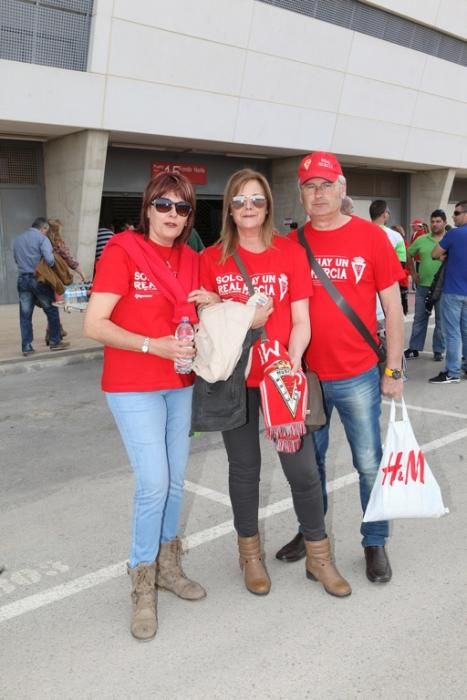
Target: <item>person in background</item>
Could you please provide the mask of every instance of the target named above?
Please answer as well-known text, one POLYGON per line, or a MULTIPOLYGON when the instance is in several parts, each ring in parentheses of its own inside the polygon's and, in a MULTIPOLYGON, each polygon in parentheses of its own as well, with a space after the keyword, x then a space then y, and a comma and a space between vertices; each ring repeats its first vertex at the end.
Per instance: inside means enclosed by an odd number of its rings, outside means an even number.
MULTIPOLYGON (((401 296, 401 302, 405 317, 408 313, 408 304, 409 282, 410 274, 407 263, 404 268, 405 273, 405 277, 399 281, 400 292, 401 296)), ((406 233, 404 227, 400 224, 391 225, 391 229, 400 234, 403 240, 406 252, 408 248, 408 244, 406 238, 406 233)))
MULTIPOLYGON (((53 251, 61 256, 71 270, 79 275, 83 284, 86 280, 84 274, 77 259, 72 254, 62 237, 63 228, 63 224, 61 220, 57 218, 48 219, 49 228, 47 235, 53 247, 53 251)), ((47 325, 45 340, 46 345, 50 345, 49 330, 49 326, 47 325)), ((60 324, 60 333, 62 338, 67 336, 67 331, 64 329, 62 324, 60 324)))
POLYGON ((55 296, 52 286, 46 283, 40 282, 35 278, 35 271, 42 257, 49 267, 53 268, 55 264, 52 245, 47 236, 49 225, 45 217, 37 217, 29 228, 16 238, 13 245, 13 256, 18 269, 18 276, 17 287, 19 298, 21 341, 23 355, 28 356, 36 352, 32 346, 33 336, 32 316, 35 306, 40 305, 47 317, 50 330, 50 350, 55 351, 63 350, 69 347, 69 343, 62 341, 60 333, 60 321, 58 308, 54 306, 55 296))
MULTIPOLYGON (((301 367, 302 357, 310 338, 308 299, 312 288, 305 251, 289 238, 278 235, 273 227, 273 201, 269 184, 263 175, 251 169, 243 169, 233 174, 227 184, 224 195, 221 238, 219 243, 206 249, 201 256, 201 281, 204 288, 224 301, 247 303, 249 299, 248 289, 233 256, 235 251, 243 263, 257 292, 262 292, 265 298, 264 305, 257 305, 252 328, 264 327, 268 340, 280 343, 288 352, 294 373, 301 367)), ((251 368, 246 379, 248 408, 246 425, 221 432, 229 461, 229 489, 238 541, 240 564, 247 590, 257 595, 268 595, 271 585, 269 575, 264 565, 258 526, 259 492, 261 461, 259 430, 261 366, 259 339, 253 346, 251 368)), ((321 582, 327 593, 339 597, 351 595, 351 587, 339 573, 332 560, 330 541, 325 531, 322 495, 311 433, 302 438, 300 449, 294 452, 280 451, 279 456, 283 471, 290 485, 294 507, 303 530, 307 577, 321 582)), ((194 300, 204 304, 204 293, 194 300)))
POLYGON ((135 230, 135 226, 130 220, 126 220, 122 222, 117 226, 117 230, 116 232, 118 233, 129 230, 135 230))
MULTIPOLYGON (((416 288, 414 318, 408 348, 404 350, 405 359, 416 359, 424 348, 430 315, 426 310, 425 305, 426 298, 435 275, 440 268, 441 262, 432 258, 433 249, 445 236, 446 214, 442 209, 437 209, 432 212, 430 220, 431 226, 431 232, 422 236, 418 236, 408 249, 408 266, 416 288), (417 272, 414 261, 418 257, 419 265, 417 272)), ((441 315, 440 299, 434 306, 435 316, 435 327, 432 338, 433 360, 442 361, 445 345, 441 315)))
POLYGON ((198 232, 193 228, 190 236, 187 243, 195 252, 202 252, 205 248, 204 244, 198 232))
POLYGON ((462 370, 467 376, 467 359, 465 355, 467 348, 467 199, 457 203, 452 217, 456 228, 450 230, 436 245, 432 251, 432 257, 437 260, 443 259, 447 256, 441 301, 441 310, 446 343, 446 361, 445 370, 429 380, 430 384, 440 384, 459 383, 462 370))
POLYGON ((185 471, 189 452, 193 374, 180 374, 175 371, 174 362, 194 357, 194 345, 175 338, 176 328, 182 317, 188 316, 192 323, 197 321, 195 307, 187 301, 189 293, 199 286, 199 256, 186 245, 193 224, 195 209, 195 193, 189 181, 179 173, 160 173, 148 182, 143 197, 139 229, 118 234, 108 242, 98 264, 84 323, 84 335, 104 344, 102 388, 128 454, 135 480, 133 531, 129 564, 132 586, 133 612, 130 631, 137 640, 153 639, 157 630, 156 587, 167 590, 186 600, 201 600, 207 593, 201 585, 187 578, 180 564, 182 549, 178 533, 184 486, 185 471))
MULTIPOLYGON (((389 220, 390 214, 386 201, 382 199, 373 200, 369 208, 369 212, 372 223, 383 229, 395 251, 405 273, 407 254, 405 241, 401 234, 395 230, 386 226, 386 224, 389 220)), ((376 305, 377 306, 376 313, 378 321, 379 333, 382 337, 384 334, 384 314, 379 296, 377 296, 376 305)), ((403 298, 401 294, 401 304, 404 310, 403 298)))
POLYGON ((341 211, 342 214, 350 216, 353 215, 354 211, 355 208, 354 203, 351 197, 346 195, 342 200, 341 211))
POLYGON ((103 226, 98 229, 96 242, 95 263, 99 261, 105 247, 114 234, 114 230, 110 227, 103 226))
MULTIPOLYGON (((417 218, 411 221, 411 233, 410 237, 409 246, 413 244, 418 237, 425 235, 428 231, 428 227, 424 224, 423 220, 417 218)), ((414 258, 415 270, 418 272, 420 261, 419 255, 414 258)), ((416 286, 414 281, 412 278, 412 289, 415 290, 416 286)))
POLYGON ((65 261, 70 269, 78 274, 83 283, 86 281, 85 276, 77 259, 72 254, 69 248, 65 243, 62 236, 63 230, 63 224, 60 219, 52 218, 48 220, 49 227, 47 235, 52 245, 54 252, 59 254, 65 261))

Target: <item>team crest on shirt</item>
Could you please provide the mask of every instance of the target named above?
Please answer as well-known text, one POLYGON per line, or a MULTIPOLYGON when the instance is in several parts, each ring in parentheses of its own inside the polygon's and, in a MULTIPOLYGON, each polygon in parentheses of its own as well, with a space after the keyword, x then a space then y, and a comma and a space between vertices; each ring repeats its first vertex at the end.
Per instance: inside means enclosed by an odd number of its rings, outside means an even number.
POLYGON ((282 301, 287 293, 288 289, 288 276, 283 273, 281 273, 278 278, 279 286, 280 301, 282 301))
POLYGON ((351 266, 353 270, 355 277, 356 284, 358 284, 362 278, 366 265, 365 259, 361 257, 354 257, 351 262, 351 266))

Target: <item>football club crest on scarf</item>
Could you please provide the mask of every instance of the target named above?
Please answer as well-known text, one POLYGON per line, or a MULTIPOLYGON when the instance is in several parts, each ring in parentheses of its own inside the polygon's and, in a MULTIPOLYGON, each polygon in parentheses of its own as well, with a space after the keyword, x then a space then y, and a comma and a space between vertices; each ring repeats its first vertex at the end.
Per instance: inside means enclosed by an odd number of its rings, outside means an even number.
POLYGON ((284 347, 277 341, 264 340, 259 347, 259 352, 263 370, 263 378, 260 384, 261 402, 267 437, 273 440, 278 451, 283 452, 295 452, 300 448, 302 436, 306 433, 305 418, 308 399, 308 391, 306 379, 301 369, 296 373, 292 373, 292 365, 288 354, 284 347))

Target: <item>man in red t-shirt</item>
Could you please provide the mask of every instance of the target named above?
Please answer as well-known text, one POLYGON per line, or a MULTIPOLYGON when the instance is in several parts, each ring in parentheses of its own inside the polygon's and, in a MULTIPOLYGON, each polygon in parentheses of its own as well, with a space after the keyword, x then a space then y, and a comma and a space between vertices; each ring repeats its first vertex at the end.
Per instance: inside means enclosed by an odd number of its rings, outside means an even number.
MULTIPOLYGON (((344 426, 353 457, 353 463, 359 474, 361 507, 365 511, 381 460, 382 454, 379 420, 381 409, 381 393, 389 398, 400 399, 402 392, 403 315, 400 302, 399 283, 403 272, 398 259, 384 231, 379 227, 355 216, 350 217, 341 212, 342 200, 346 193, 346 184, 341 167, 334 154, 315 152, 302 159, 298 172, 301 201, 309 218, 304 228, 305 237, 314 255, 334 285, 358 314, 376 340, 375 296, 379 294, 386 319, 387 354, 386 369, 380 382, 376 354, 336 304, 312 272, 314 293, 310 300, 312 339, 305 356, 307 366, 318 374, 322 384, 328 424, 314 434, 316 454, 322 480, 326 508, 325 479, 325 457, 329 440, 329 422, 334 406, 344 426)), ((373 582, 389 582, 392 574, 385 548, 385 540, 388 535, 388 522, 362 523, 361 530, 368 579, 373 582)), ((283 561, 294 561, 302 557, 303 547, 301 533, 275 555, 283 561)), ((290 236, 297 239, 294 231, 290 236)))

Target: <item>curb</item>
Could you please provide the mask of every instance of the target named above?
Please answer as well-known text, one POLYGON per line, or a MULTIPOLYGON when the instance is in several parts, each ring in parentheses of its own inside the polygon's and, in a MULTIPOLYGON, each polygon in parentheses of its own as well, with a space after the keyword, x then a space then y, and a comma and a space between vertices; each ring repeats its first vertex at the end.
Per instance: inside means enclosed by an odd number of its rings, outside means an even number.
POLYGON ((41 356, 28 360, 6 360, 0 361, 0 376, 37 371, 51 367, 61 367, 70 364, 75 364, 95 359, 102 358, 103 352, 103 348, 97 348, 93 349, 87 348, 77 350, 63 351, 59 354, 51 354, 51 356, 41 356))

